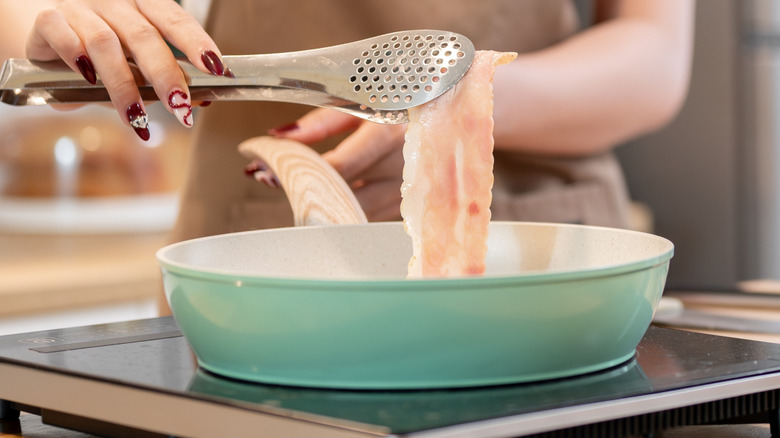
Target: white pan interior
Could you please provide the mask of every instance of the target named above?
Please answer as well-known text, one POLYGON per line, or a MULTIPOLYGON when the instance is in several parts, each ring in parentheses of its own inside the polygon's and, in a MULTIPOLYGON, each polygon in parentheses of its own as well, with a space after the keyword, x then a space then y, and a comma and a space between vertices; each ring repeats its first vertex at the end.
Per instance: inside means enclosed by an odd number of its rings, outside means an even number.
MULTIPOLYGON (((400 222, 335 226, 286 228, 220 235, 187 241, 168 246, 158 252, 159 261, 177 267, 205 272, 264 277, 308 279, 402 279, 406 277, 407 264, 412 253, 411 241, 400 222)), ((576 271, 604 268, 640 262, 659 257, 673 250, 671 242, 659 236, 619 229, 559 224, 508 222, 492 222, 489 235, 486 276, 515 276, 527 273, 576 271)))

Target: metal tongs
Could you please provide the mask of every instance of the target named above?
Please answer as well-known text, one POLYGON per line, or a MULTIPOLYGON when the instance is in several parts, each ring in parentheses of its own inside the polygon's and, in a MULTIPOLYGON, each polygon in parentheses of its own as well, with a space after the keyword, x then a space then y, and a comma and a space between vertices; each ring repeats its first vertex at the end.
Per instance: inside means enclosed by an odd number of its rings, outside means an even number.
MULTIPOLYGON (((216 76, 202 72, 185 60, 178 61, 187 80, 192 101, 249 100, 285 102, 332 108, 378 123, 403 123, 408 121, 407 109, 429 102, 442 94, 459 81, 468 70, 475 56, 474 46, 468 38, 452 32, 431 30, 413 30, 396 32, 337 46, 288 53, 234 56, 224 56, 223 61, 231 73, 227 76, 216 76)), ((8 59, 0 72, 0 101, 12 105, 40 105, 64 103, 108 102, 110 97, 100 80, 93 86, 61 61, 39 62, 22 59, 8 59)), ((156 94, 135 65, 131 64, 142 98, 146 100, 157 100, 156 94)))

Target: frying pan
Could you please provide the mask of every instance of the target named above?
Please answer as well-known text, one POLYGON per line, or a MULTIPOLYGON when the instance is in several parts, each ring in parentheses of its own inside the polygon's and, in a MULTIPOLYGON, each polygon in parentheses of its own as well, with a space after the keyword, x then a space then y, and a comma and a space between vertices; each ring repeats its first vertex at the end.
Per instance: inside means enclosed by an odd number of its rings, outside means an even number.
POLYGON ((497 385, 559 378, 611 368, 630 360, 651 321, 663 290, 674 245, 662 237, 628 230, 549 223, 491 222, 485 276, 417 279, 406 278, 413 245, 401 222, 367 223, 359 203, 339 174, 307 146, 296 142, 259 137, 242 142, 238 150, 271 169, 288 195, 298 226, 212 236, 173 244, 158 251, 165 291, 174 316, 203 369, 232 378, 273 384, 342 389, 424 389, 497 385))
POLYGON ((499 222, 491 223, 485 276, 438 279, 406 279, 406 266, 412 253, 411 243, 400 222, 344 225, 293 227, 212 236, 169 245, 158 252, 166 293, 176 319, 203 369, 225 376, 264 383, 327 388, 368 389, 412 389, 462 387, 516 383, 565 377, 610 368, 631 359, 661 297, 673 248, 672 242, 658 236, 626 230, 563 224, 499 222))

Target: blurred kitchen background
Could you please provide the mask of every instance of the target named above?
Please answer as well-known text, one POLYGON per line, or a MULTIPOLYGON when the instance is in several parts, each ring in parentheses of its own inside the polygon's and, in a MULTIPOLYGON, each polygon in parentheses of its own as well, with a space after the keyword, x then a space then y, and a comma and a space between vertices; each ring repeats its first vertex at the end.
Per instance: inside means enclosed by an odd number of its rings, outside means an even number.
POLYGON ((183 181, 189 132, 157 103, 147 105, 150 118, 151 140, 143 143, 129 128, 122 125, 116 112, 110 106, 90 105, 71 111, 60 111, 47 107, 13 107, 0 104, 0 280, 0 334, 156 316, 155 296, 162 289, 154 252, 166 244, 167 234, 176 217, 178 206, 177 193, 183 181))
POLYGON ((780 173, 780 0, 699 0, 697 14, 694 64, 689 97, 680 115, 667 129, 621 147, 618 152, 625 167, 633 197, 651 208, 655 232, 675 242, 676 250, 670 269, 667 289, 730 291, 740 288, 780 293, 780 173))
MULTIPOLYGON (((23 108, 0 105, 0 334, 155 316, 154 298, 161 289, 154 252, 166 244, 166 235, 177 214, 176 193, 183 179, 189 134, 158 103, 150 106, 152 142, 140 142, 132 131, 121 125, 112 108, 93 106, 66 113, 46 107, 23 108)), ((668 281, 669 290, 734 291, 756 279, 776 281, 762 284, 763 288, 777 291, 780 278, 780 39, 780 0, 700 0, 698 4, 695 56, 690 95, 679 117, 668 128, 619 148, 634 199, 649 209, 652 231, 672 240, 677 245, 668 281)))

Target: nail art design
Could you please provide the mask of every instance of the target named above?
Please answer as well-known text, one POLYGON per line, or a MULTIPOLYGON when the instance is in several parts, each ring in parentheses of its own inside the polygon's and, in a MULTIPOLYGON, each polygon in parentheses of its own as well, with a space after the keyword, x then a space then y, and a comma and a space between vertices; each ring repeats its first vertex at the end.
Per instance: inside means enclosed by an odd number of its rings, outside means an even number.
POLYGON ((280 136, 291 131, 299 129, 297 122, 292 123, 275 128, 269 130, 268 133, 274 136, 280 136))
POLYGON ((216 53, 210 50, 206 50, 201 54, 201 59, 204 64, 209 71, 218 76, 223 76, 225 73, 225 67, 220 58, 216 53))
POLYGON ((183 91, 178 89, 171 92, 168 97, 168 104, 171 109, 173 109, 175 115, 184 126, 188 127, 192 127, 193 120, 192 113, 192 106, 188 95, 183 91))
POLYGON ((140 138, 145 141, 149 140, 150 136, 148 128, 148 117, 139 103, 134 103, 127 108, 127 115, 131 126, 140 138))
POLYGON ((96 84, 96 73, 93 65, 90 59, 85 55, 81 55, 74 60, 79 70, 82 75, 88 82, 92 84, 96 84))

